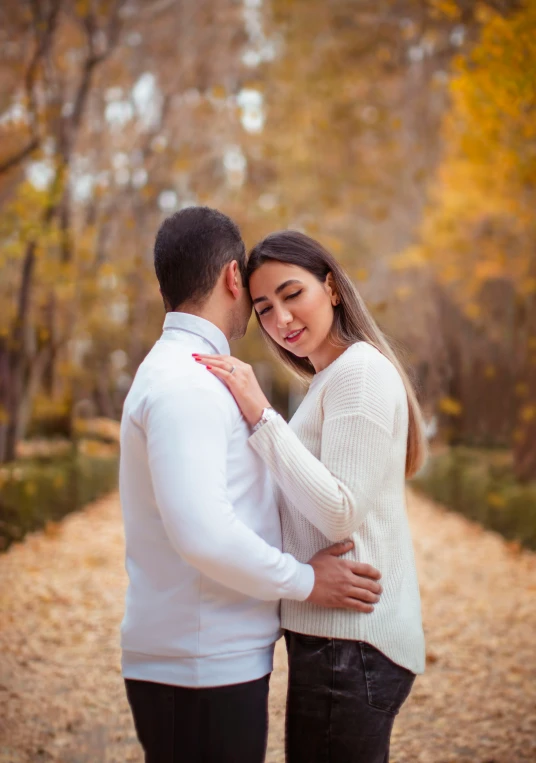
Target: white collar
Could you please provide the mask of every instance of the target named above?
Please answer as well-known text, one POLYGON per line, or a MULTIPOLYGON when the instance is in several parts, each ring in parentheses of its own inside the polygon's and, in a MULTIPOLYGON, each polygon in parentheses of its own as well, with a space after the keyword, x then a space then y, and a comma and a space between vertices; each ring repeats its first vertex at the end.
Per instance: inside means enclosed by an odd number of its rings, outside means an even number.
POLYGON ((203 318, 187 313, 174 311, 166 313, 163 330, 181 330, 201 337, 207 341, 213 348, 216 354, 225 355, 230 355, 230 347, 227 339, 223 332, 214 324, 203 318))

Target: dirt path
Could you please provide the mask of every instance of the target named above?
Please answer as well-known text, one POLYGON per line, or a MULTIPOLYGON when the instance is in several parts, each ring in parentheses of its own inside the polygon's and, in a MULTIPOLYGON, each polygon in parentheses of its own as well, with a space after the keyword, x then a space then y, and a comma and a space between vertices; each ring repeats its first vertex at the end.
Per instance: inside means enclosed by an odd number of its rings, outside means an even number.
MULTIPOLYGON (((122 530, 117 496, 99 502, 44 533, 33 536, 0 557, 0 762, 122 763, 141 760, 123 690, 119 667, 118 628, 122 612, 124 585, 122 530)), ((419 679, 395 726, 391 763, 513 763, 536 760, 536 557, 419 497, 410 494, 410 511, 421 581, 429 660, 426 674, 419 679)), ((271 694, 271 724, 268 763, 283 762, 282 736, 285 687, 285 655, 279 641, 271 694)))

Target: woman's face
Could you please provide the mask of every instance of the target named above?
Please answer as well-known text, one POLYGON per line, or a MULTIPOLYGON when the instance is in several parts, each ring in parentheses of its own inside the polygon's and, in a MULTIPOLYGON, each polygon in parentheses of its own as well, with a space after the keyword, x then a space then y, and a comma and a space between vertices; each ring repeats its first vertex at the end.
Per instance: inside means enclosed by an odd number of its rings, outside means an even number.
POLYGON ((327 365, 331 360, 330 355, 332 346, 329 337, 334 315, 334 305, 339 301, 332 286, 333 282, 331 273, 323 284, 310 272, 298 266, 274 261, 268 261, 261 265, 251 276, 249 285, 252 301, 263 328, 277 344, 299 357, 308 357, 317 371, 322 369, 316 366, 327 365))

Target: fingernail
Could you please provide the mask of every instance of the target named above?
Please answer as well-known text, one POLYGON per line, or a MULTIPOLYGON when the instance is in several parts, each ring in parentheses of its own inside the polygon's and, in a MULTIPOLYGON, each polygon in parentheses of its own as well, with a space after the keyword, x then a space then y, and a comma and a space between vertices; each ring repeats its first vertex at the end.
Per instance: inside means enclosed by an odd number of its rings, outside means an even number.
POLYGON ((207 370, 213 369, 212 368, 212 366, 206 366, 207 370))
POLYGON ((192 353, 192 356, 195 357, 199 357, 199 354, 197 353, 192 353))

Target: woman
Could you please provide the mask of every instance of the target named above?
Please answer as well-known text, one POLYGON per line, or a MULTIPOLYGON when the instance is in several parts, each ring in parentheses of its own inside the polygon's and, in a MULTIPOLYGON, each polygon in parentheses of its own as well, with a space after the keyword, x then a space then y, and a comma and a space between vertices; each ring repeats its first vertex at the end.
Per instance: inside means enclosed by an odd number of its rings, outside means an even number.
POLYGON ((303 562, 334 541, 352 538, 355 547, 347 557, 376 566, 382 573, 383 596, 368 615, 350 610, 326 610, 307 602, 283 601, 281 613, 289 657, 289 685, 287 707, 287 760, 291 763, 387 763, 393 719, 409 694, 416 674, 424 670, 424 645, 417 578, 405 505, 405 479, 419 469, 426 455, 420 409, 406 374, 342 268, 320 244, 299 232, 285 231, 270 235, 253 249, 248 262, 249 289, 262 332, 281 360, 301 377, 312 379, 308 392, 289 425, 271 408, 250 367, 233 357, 199 356, 211 372, 227 384, 254 430, 249 441, 271 469, 279 488, 284 549, 303 562))

